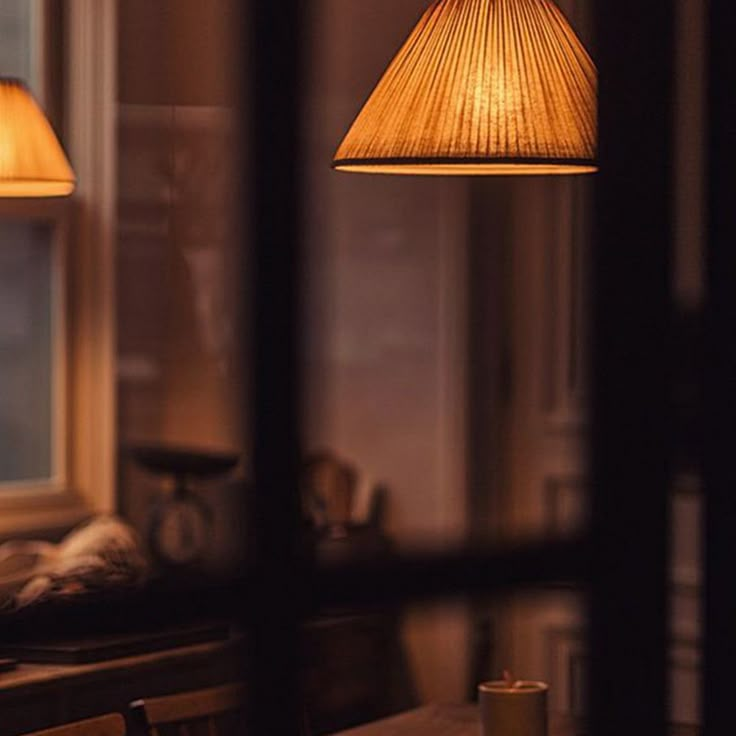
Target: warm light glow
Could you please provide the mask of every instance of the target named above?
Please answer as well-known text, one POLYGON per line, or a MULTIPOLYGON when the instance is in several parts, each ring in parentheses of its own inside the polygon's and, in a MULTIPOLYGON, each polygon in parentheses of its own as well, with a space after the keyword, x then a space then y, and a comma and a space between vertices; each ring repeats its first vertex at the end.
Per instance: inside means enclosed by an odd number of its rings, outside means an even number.
POLYGON ((597 75, 594 64, 560 10, 549 0, 435 0, 391 63, 338 149, 332 166, 339 170, 367 173, 449 175, 570 174, 596 171, 597 75))
POLYGON ((51 126, 40 108, 22 82, 14 79, 0 78, 0 197, 45 197, 69 195, 75 189, 75 177, 72 169, 51 126))

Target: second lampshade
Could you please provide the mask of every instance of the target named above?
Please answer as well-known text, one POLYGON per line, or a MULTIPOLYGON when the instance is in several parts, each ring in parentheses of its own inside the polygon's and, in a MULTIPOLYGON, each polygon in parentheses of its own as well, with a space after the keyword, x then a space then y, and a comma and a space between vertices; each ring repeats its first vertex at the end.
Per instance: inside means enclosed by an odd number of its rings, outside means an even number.
POLYGON ((64 196, 73 192, 75 185, 74 173, 48 120, 24 84, 17 79, 0 78, 0 197, 35 197, 64 196))
POLYGON ((335 155, 332 167, 344 171, 397 174, 557 174, 584 173, 596 170, 597 103, 597 74, 594 64, 560 10, 549 0, 435 0, 407 39, 364 106, 335 155))

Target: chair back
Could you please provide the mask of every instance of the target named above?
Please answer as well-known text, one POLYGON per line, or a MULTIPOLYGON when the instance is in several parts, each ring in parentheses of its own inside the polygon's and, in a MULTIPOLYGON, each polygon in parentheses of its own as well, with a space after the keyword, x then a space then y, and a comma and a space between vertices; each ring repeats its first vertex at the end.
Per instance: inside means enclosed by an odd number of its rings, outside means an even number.
POLYGON ((243 727, 244 685, 237 683, 218 687, 135 701, 130 706, 131 723, 136 730, 135 736, 235 736, 241 734, 243 727))
POLYGON ((125 723, 121 714, 110 714, 99 717, 72 723, 25 735, 27 736, 125 736, 125 723))

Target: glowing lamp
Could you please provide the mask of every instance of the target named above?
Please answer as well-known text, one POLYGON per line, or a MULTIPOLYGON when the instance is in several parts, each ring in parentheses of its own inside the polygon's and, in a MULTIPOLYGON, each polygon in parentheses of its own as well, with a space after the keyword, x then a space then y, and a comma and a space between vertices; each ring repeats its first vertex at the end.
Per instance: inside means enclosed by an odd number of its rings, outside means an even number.
POLYGON ((596 171, 597 73, 592 60, 560 10, 549 0, 434 0, 387 69, 347 133, 334 158, 333 167, 342 171, 391 174, 466 175, 520 174, 576 174, 596 171))
POLYGON ((45 115, 23 83, 17 79, 0 78, 0 197, 49 197, 70 195, 75 187, 75 176, 57 137, 45 115))

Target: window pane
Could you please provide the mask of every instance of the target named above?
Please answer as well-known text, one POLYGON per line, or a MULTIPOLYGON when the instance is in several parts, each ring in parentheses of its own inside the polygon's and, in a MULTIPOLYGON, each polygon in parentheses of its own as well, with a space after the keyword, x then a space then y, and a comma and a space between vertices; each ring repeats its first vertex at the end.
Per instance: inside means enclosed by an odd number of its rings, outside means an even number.
POLYGON ((182 568, 187 560, 197 569, 230 567, 240 548, 239 509, 242 470, 216 471, 187 486, 187 505, 168 504, 168 484, 177 464, 196 457, 206 465, 213 452, 244 458, 240 392, 242 382, 240 304, 243 287, 240 278, 240 243, 236 223, 241 204, 233 199, 237 178, 233 64, 226 59, 236 47, 234 37, 239 0, 158 0, 129 0, 118 5, 118 184, 116 285, 117 345, 117 436, 121 449, 118 485, 120 510, 150 544, 152 557, 166 566, 182 568), (154 469, 144 459, 152 449, 173 451, 166 461, 154 469))
POLYGON ((51 369, 52 365, 51 334, 51 289, 50 240, 48 226, 0 222, 0 483, 48 478, 52 475, 51 434, 52 406, 51 369))
POLYGON ((1 0, 0 5, 0 68, 4 75, 17 77, 28 80, 31 74, 31 51, 29 41, 31 29, 33 3, 23 0, 1 0))

